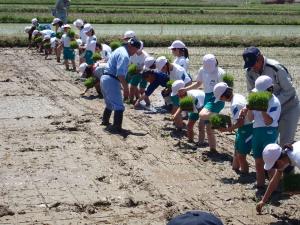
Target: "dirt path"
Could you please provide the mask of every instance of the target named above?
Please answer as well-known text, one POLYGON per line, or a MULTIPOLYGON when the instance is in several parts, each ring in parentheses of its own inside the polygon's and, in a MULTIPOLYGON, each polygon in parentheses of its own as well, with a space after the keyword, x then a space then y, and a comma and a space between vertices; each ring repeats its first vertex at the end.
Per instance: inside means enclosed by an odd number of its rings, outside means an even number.
MULTIPOLYGON (((63 71, 63 65, 58 65, 54 60, 45 60, 38 54, 26 49, 16 49, 0 49, 0 132, 0 224, 109 224, 164 225, 168 219, 182 211, 198 209, 210 211, 220 216, 225 224, 300 224, 299 196, 274 196, 273 205, 268 205, 263 215, 256 215, 255 208, 257 197, 253 187, 255 179, 252 158, 250 175, 245 177, 240 176, 231 170, 230 162, 232 158, 233 136, 218 134, 218 154, 210 154, 207 148, 196 149, 188 144, 181 133, 175 131, 166 114, 136 111, 128 107, 125 112, 124 127, 132 132, 126 137, 109 134, 100 124, 100 117, 103 110, 103 100, 98 99, 95 92, 88 92, 92 95, 84 99, 79 95, 85 88, 75 80, 77 74, 63 71)), ((154 105, 160 105, 159 99, 157 95, 154 105)))

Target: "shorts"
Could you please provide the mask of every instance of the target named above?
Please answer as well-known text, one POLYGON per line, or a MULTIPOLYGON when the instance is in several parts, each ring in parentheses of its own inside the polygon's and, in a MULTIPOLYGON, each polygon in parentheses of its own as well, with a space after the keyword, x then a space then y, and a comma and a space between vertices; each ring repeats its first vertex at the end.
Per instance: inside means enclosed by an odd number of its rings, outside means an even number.
POLYGON ((189 112, 188 115, 188 119, 192 121, 197 121, 199 118, 199 113, 191 112, 189 112))
POLYGON ((93 53, 92 51, 88 50, 86 50, 84 57, 87 64, 89 65, 93 65, 94 64, 94 60, 92 59, 93 53))
POLYGON ((141 88, 145 89, 147 86, 147 81, 141 78, 143 77, 139 74, 135 74, 135 75, 128 76, 126 77, 127 83, 131 84, 131 85, 136 87, 139 86, 141 88))
POLYGON ((258 158, 262 158, 262 153, 265 146, 272 143, 276 143, 278 136, 278 128, 276 127, 259 127, 257 128, 253 128, 253 133, 252 146, 253 156, 255 159, 258 158))
POLYGON ((253 130, 253 125, 252 123, 243 126, 239 128, 236 134, 235 145, 235 149, 239 154, 246 155, 250 153, 251 151, 252 146, 253 130))
POLYGON ((218 113, 224 108, 225 104, 225 102, 221 101, 219 101, 215 103, 215 98, 213 92, 209 93, 205 93, 204 105, 203 109, 204 108, 214 113, 218 113))
POLYGON ((75 53, 74 49, 73 49, 69 47, 65 47, 64 46, 63 51, 64 60, 75 60, 75 53))
POLYGON ((174 96, 169 96, 171 97, 172 105, 175 106, 179 107, 180 103, 179 105, 179 101, 180 101, 178 96, 176 95, 174 96))

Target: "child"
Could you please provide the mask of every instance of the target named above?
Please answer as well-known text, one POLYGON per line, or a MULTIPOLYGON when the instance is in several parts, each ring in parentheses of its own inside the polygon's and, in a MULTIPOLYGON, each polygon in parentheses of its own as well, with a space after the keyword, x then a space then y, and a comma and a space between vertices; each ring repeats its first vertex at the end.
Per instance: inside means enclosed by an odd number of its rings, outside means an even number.
POLYGON ((62 45, 59 44, 61 37, 63 33, 63 21, 62 21, 58 18, 54 18, 52 22, 52 24, 55 28, 56 37, 55 41, 52 41, 52 44, 56 47, 54 47, 55 49, 56 59, 59 64, 60 62, 61 55, 62 49, 62 45))
POLYGON ((97 38, 95 34, 95 32, 93 28, 90 23, 89 25, 88 23, 84 25, 83 31, 87 36, 86 45, 84 46, 85 50, 85 56, 84 54, 85 61, 88 65, 92 65, 94 62, 92 58, 92 57, 94 53, 96 48, 97 38))
POLYGON ((68 35, 68 31, 70 30, 71 26, 67 24, 63 26, 64 32, 64 33, 62 37, 62 43, 64 59, 64 63, 67 71, 68 69, 69 71, 69 60, 71 60, 72 64, 72 71, 76 72, 75 57, 75 51, 70 46, 71 39, 68 35))
POLYGON ((156 66, 155 65, 155 61, 156 61, 154 57, 150 56, 146 57, 144 62, 144 66, 143 70, 145 71, 150 70, 154 70, 156 66))
POLYGON ((139 108, 137 107, 141 104, 139 103, 144 100, 146 102, 146 106, 149 106, 150 104, 149 96, 156 90, 159 86, 166 87, 166 85, 169 80, 168 75, 165 74, 160 72, 157 72, 153 70, 147 70, 142 73, 142 78, 148 82, 150 83, 146 90, 139 98, 135 103, 135 108, 139 108))
MULTIPOLYGON (((190 90, 185 93, 181 94, 178 93, 179 89, 183 88, 184 84, 182 80, 178 80, 173 83, 171 96, 175 96, 178 95, 180 99, 185 98, 183 97, 189 96, 193 98, 192 106, 192 110, 188 112, 187 136, 189 141, 190 142, 194 142, 194 126, 196 122, 199 118, 199 113, 202 108, 204 104, 205 93, 201 90, 190 90)), ((201 127, 199 124, 199 134, 198 145, 203 145, 205 136, 204 131, 204 123, 201 123, 201 127)), ((173 117, 175 121, 179 119, 180 121, 181 117, 181 112, 186 110, 179 107, 175 113, 173 117)))
MULTIPOLYGON (((278 137, 278 121, 280 116, 281 110, 281 106, 280 102, 276 96, 272 93, 272 96, 268 103, 268 107, 267 111, 263 111, 251 110, 244 108, 241 112, 242 117, 247 115, 249 121, 254 120, 253 127, 253 135, 252 144, 253 156, 255 160, 257 188, 263 188, 265 183, 264 162, 262 157, 262 153, 265 146, 271 143, 275 143, 278 137)), ((255 84, 255 88, 252 90, 256 92, 268 91, 273 93, 273 88, 272 80, 269 76, 261 75, 256 79, 255 84)))
POLYGON ((128 74, 126 79, 130 85, 129 94, 129 99, 131 104, 135 104, 135 102, 134 98, 139 99, 141 93, 142 94, 143 94, 147 85, 147 81, 143 80, 141 74, 140 74, 143 69, 145 59, 149 56, 147 52, 143 50, 143 42, 141 42, 141 47, 134 55, 130 57, 130 64, 136 64, 137 66, 137 74, 130 75, 130 77, 128 74), (140 89, 139 91, 138 86, 138 84, 140 89))
POLYGON ((238 129, 236 134, 235 143, 235 150, 232 167, 233 169, 242 173, 248 173, 249 171, 248 163, 246 157, 250 153, 252 145, 253 127, 252 122, 243 117, 239 115, 242 109, 246 107, 247 103, 246 98, 239 94, 234 94, 232 88, 228 87, 227 83, 221 82, 216 84, 213 91, 216 101, 230 102, 231 104, 230 109, 233 121, 235 121, 231 127, 218 129, 222 132, 228 131, 231 132, 236 129, 238 129))
POLYGON ((43 41, 44 50, 45 54, 45 59, 47 59, 49 55, 50 55, 52 51, 51 46, 51 41, 50 43, 51 37, 49 35, 45 35, 43 41))
POLYGON ((170 47, 168 47, 171 51, 172 49, 172 54, 176 57, 173 63, 182 66, 188 73, 189 65, 189 55, 188 50, 183 42, 179 40, 175 40, 170 47))
POLYGON ((84 54, 84 50, 83 48, 86 43, 87 37, 84 31, 84 21, 82 19, 78 19, 74 21, 73 24, 79 31, 80 33, 79 32, 79 37, 81 41, 81 43, 79 49, 79 65, 81 65, 84 61, 84 57, 83 52, 84 54))
MULTIPOLYGON (((204 106, 200 113, 200 121, 202 120, 207 121, 204 123, 208 123, 210 116, 215 113, 219 113, 224 107, 224 102, 219 101, 215 103, 215 98, 213 93, 213 89, 216 84, 221 81, 223 76, 226 72, 218 66, 218 62, 216 58, 213 54, 206 54, 203 58, 203 66, 199 70, 198 75, 196 79, 197 82, 178 91, 182 94, 187 91, 200 87, 202 83, 204 88, 205 96, 204 106)), ((212 129, 210 124, 207 124, 207 128, 208 134, 207 136, 211 151, 216 151, 216 142, 215 135, 212 129)))

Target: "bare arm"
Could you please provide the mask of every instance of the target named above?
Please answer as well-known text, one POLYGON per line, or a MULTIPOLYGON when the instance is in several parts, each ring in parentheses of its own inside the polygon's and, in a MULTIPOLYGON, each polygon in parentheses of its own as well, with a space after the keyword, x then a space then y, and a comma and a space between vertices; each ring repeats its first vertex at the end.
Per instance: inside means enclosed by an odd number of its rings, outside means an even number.
POLYGON ((125 79, 125 76, 117 75, 119 76, 117 76, 120 81, 123 88, 123 94, 125 99, 128 98, 129 94, 128 84, 127 83, 125 79))
POLYGON ((179 106, 178 108, 174 114, 173 117, 174 120, 179 116, 182 111, 179 106))

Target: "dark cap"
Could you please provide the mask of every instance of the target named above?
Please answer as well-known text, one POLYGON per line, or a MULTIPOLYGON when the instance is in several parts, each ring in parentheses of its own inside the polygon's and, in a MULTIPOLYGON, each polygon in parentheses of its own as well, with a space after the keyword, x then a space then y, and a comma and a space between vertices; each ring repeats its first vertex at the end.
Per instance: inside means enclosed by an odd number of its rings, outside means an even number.
POLYGON ((250 68, 254 66, 257 61, 258 58, 260 54, 261 54, 259 49, 256 47, 252 46, 247 48, 246 48, 243 53, 243 58, 245 62, 244 67, 245 68, 250 68))
POLYGON ((178 216, 169 221, 170 222, 166 224, 168 225, 212 225, 223 225, 222 221, 212 214, 207 212, 197 211, 190 211, 178 216))
POLYGON ((128 40, 128 44, 129 44, 134 47, 138 49, 142 48, 141 47, 141 41, 136 38, 132 38, 128 40))

